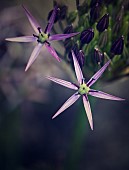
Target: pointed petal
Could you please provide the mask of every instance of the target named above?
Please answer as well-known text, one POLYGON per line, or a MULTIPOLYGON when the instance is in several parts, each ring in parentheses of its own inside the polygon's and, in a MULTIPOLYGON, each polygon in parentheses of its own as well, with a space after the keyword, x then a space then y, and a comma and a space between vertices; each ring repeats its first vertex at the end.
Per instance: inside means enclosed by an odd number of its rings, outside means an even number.
POLYGON ((63 40, 74 36, 79 34, 79 32, 75 33, 65 34, 58 34, 50 36, 49 39, 51 41, 59 40, 63 40))
POLYGON ((83 84, 82 83, 83 78, 84 80, 82 72, 76 57, 73 50, 71 51, 72 53, 74 65, 75 70, 76 74, 79 84, 83 84))
POLYGON ((83 95, 83 102, 86 113, 87 114, 87 118, 88 118, 91 129, 93 130, 93 122, 91 110, 89 101, 87 95, 83 95))
POLYGON ((119 100, 117 101, 126 100, 118 97, 116 97, 115 96, 105 93, 104 92, 91 89, 89 92, 89 95, 100 98, 112 100, 119 100))
POLYGON ((52 118, 52 119, 59 115, 59 114, 65 110, 73 104, 80 96, 78 93, 76 93, 72 95, 63 105, 52 118))
POLYGON ((52 77, 48 76, 46 78, 56 83, 69 88, 72 89, 77 90, 78 88, 78 87, 70 82, 63 80, 52 77))
POLYGON ((50 44, 46 43, 45 44, 45 45, 51 55, 55 58, 56 58, 56 60, 60 62, 61 61, 57 54, 55 50, 50 44))
POLYGON ((46 32, 47 34, 50 33, 51 30, 53 26, 56 15, 57 11, 57 6, 55 6, 55 7, 48 22, 47 26, 45 30, 45 34, 46 32))
POLYGON ((24 9, 27 17, 31 25, 36 33, 37 34, 39 34, 39 32, 38 28, 41 28, 37 21, 36 20, 27 9, 23 6, 22 6, 24 9))
POLYGON ((28 69, 36 59, 40 52, 43 45, 39 43, 38 44, 34 49, 29 60, 27 65, 25 69, 26 72, 28 69))
POLYGON ((20 37, 8 38, 4 39, 8 41, 19 42, 31 42, 36 41, 36 37, 32 36, 22 36, 20 37))
POLYGON ((89 87, 95 83, 103 73, 110 63, 112 61, 110 60, 96 73, 95 73, 87 83, 88 88, 89 87))

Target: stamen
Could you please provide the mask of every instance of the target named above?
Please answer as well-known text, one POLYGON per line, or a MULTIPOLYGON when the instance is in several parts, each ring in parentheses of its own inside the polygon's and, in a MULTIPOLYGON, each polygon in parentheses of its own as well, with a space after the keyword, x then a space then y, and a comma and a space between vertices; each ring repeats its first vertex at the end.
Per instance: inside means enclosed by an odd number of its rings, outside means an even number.
POLYGON ((44 41, 49 45, 50 47, 50 43, 48 41, 44 41))
POLYGON ((39 33, 41 33, 41 28, 40 27, 36 28, 38 29, 39 33))
POLYGON ((49 24, 47 24, 47 25, 44 32, 46 35, 47 31, 49 24))
POLYGON ((85 83, 85 77, 84 79, 83 77, 82 82, 81 84, 85 83))
POLYGON ((38 36, 34 34, 32 35, 37 38, 38 38, 38 36))

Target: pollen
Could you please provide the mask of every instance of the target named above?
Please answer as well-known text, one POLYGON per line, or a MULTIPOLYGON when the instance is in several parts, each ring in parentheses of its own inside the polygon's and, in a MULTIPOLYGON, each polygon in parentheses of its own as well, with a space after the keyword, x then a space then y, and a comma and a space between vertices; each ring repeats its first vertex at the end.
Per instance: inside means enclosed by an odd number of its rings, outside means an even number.
POLYGON ((48 34, 46 34, 42 32, 40 33, 39 33, 38 37, 38 41, 41 43, 43 43, 48 40, 48 34))
POLYGON ((87 94, 89 92, 90 88, 84 83, 82 85, 81 83, 79 90, 78 91, 80 95, 87 94))

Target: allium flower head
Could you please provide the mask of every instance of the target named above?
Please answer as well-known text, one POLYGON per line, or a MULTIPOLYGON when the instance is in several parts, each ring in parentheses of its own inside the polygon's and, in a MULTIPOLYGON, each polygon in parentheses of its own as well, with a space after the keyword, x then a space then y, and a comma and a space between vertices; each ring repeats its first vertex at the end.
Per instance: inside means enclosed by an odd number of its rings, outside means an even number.
POLYGON ((27 36, 12 38, 7 38, 5 39, 9 41, 22 42, 33 42, 37 41, 38 43, 34 49, 29 60, 25 70, 26 72, 28 69, 36 59, 40 52, 44 44, 50 54, 55 58, 56 58, 56 60, 60 61, 60 59, 57 54, 55 50, 50 44, 51 41, 61 40, 72 37, 78 34, 79 34, 79 32, 75 33, 66 34, 62 34, 50 35, 51 30, 53 26, 57 12, 57 7, 56 5, 51 15, 47 25, 45 29, 45 31, 43 31, 38 23, 28 10, 23 6, 24 9, 27 17, 36 34, 37 35, 33 34, 33 36, 27 36))
POLYGON ((73 51, 72 50, 72 54, 74 65, 75 71, 78 82, 78 84, 73 83, 59 79, 52 77, 49 76, 47 77, 46 78, 54 82, 71 89, 76 90, 76 91, 63 105, 56 113, 52 118, 54 118, 73 104, 74 104, 76 100, 77 100, 81 97, 82 97, 85 110, 87 114, 87 118, 88 118, 91 129, 93 130, 93 123, 91 110, 90 105, 88 98, 88 95, 94 96, 100 98, 112 100, 116 100, 121 101, 119 100, 124 100, 124 99, 117 97, 111 95, 103 92, 101 91, 91 89, 91 87, 99 78, 103 73, 108 66, 110 62, 110 60, 95 74, 92 76, 90 80, 86 83, 82 72, 76 57, 73 51))

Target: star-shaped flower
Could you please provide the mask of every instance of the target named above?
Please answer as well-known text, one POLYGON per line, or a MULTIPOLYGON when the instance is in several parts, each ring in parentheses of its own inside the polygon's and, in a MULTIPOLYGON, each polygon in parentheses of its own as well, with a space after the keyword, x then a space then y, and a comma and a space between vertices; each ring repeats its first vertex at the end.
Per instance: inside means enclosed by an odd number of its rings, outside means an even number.
POLYGON ((78 82, 78 84, 73 83, 63 80, 48 76, 46 78, 54 82, 71 89, 76 90, 78 91, 72 95, 64 104, 56 113, 52 118, 54 118, 60 114, 62 112, 72 105, 77 100, 82 96, 84 107, 87 114, 87 115, 91 129, 93 130, 93 123, 91 110, 90 105, 88 98, 88 94, 89 95, 100 98, 112 100, 116 100, 121 101, 119 100, 124 100, 124 99, 105 93, 101 91, 95 90, 90 88, 99 78, 108 66, 110 62, 110 60, 97 72, 91 78, 87 83, 85 83, 85 79, 83 75, 80 67, 75 55, 73 51, 72 50, 72 54, 74 65, 75 71, 78 82))
POLYGON ((42 30, 39 24, 38 23, 28 10, 23 6, 24 9, 28 19, 36 34, 37 35, 33 34, 33 36, 26 36, 11 38, 6 38, 7 41, 22 42, 31 42, 38 41, 38 43, 34 49, 29 60, 27 65, 25 69, 26 72, 28 69, 36 59, 40 52, 43 45, 48 49, 49 53, 53 56, 60 62, 60 59, 57 54, 55 50, 50 44, 51 41, 61 40, 72 37, 78 34, 79 34, 79 32, 75 33, 66 34, 62 34, 50 35, 50 32, 53 26, 56 15, 58 8, 56 5, 53 11, 46 27, 44 33, 42 30))

